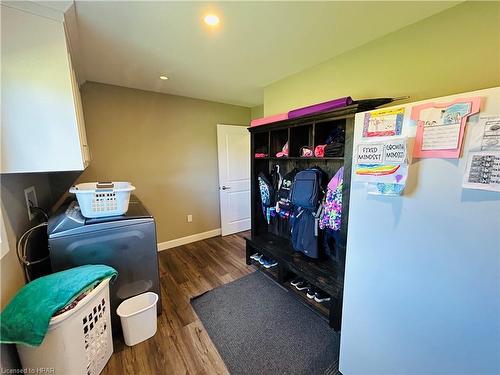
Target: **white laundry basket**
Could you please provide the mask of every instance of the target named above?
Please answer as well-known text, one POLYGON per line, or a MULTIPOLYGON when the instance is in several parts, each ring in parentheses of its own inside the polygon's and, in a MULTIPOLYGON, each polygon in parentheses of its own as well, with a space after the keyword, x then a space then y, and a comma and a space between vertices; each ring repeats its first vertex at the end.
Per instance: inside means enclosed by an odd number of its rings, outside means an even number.
POLYGON ((127 213, 129 202, 131 192, 136 188, 128 182, 92 182, 78 184, 70 188, 69 192, 76 195, 81 212, 84 217, 93 218, 121 215, 127 213))
POLYGON ((103 281, 78 303, 74 308, 54 317, 50 321, 48 331, 41 345, 37 347, 20 344, 16 345, 23 368, 27 369, 28 373, 43 373, 60 375, 99 375, 113 353, 113 346, 111 328, 109 293, 109 277, 103 281))
POLYGON ((151 292, 147 292, 128 299, 122 302, 117 309, 117 313, 120 317, 124 338, 126 345, 131 346, 135 345, 155 335, 157 328, 157 310, 156 306, 158 299, 158 294, 151 292))

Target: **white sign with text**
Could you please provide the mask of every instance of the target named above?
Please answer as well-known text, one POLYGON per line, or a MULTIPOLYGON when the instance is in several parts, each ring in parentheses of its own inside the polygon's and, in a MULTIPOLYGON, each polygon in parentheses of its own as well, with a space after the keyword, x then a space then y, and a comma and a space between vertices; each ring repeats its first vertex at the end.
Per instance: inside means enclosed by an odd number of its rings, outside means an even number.
POLYGON ((407 142, 406 138, 394 139, 396 140, 379 141, 372 143, 362 143, 358 145, 357 152, 356 164, 403 164, 407 163, 407 142))

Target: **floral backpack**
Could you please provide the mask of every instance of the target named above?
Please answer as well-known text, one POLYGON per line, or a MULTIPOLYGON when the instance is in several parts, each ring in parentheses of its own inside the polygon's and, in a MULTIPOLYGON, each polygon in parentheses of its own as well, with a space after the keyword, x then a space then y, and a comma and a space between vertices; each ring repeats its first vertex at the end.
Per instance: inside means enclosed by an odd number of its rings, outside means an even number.
POLYGON ((319 222, 319 227, 322 229, 330 229, 336 231, 340 230, 341 224, 342 200, 342 193, 343 177, 344 167, 341 167, 336 173, 334 177, 330 180, 325 198, 323 202, 323 207, 319 222))

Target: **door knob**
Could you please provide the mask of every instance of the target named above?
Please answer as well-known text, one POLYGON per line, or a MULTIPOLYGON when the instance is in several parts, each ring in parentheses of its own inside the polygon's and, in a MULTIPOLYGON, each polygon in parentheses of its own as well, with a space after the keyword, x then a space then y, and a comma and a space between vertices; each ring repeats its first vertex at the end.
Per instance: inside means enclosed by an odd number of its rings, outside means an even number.
POLYGON ((230 187, 224 186, 221 187, 222 190, 226 190, 230 189, 230 187))

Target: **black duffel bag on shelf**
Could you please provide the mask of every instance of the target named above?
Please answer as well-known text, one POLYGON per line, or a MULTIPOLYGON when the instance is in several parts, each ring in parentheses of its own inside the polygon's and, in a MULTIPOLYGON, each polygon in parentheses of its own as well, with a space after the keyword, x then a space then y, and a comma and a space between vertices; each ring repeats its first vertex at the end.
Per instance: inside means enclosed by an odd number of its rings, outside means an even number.
POLYGON ((344 155, 344 143, 334 142, 333 143, 327 144, 324 149, 324 157, 343 157, 344 155))

